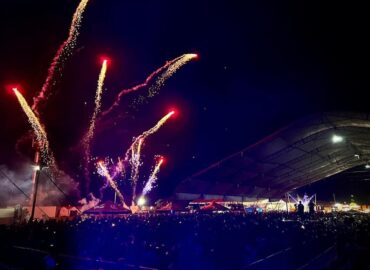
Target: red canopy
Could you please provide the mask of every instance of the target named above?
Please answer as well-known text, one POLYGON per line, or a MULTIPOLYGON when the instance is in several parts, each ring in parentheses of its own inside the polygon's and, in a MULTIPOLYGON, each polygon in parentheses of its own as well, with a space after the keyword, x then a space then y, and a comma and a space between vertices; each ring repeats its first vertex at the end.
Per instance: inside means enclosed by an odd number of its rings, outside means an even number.
POLYGON ((210 203, 200 208, 201 211, 228 211, 229 209, 213 201, 213 202, 210 203))
POLYGON ((196 199, 190 202, 193 203, 205 203, 220 202, 224 202, 224 200, 222 199, 196 199))
POLYGON ((157 209, 157 211, 185 211, 187 203, 181 202, 170 202, 157 209))

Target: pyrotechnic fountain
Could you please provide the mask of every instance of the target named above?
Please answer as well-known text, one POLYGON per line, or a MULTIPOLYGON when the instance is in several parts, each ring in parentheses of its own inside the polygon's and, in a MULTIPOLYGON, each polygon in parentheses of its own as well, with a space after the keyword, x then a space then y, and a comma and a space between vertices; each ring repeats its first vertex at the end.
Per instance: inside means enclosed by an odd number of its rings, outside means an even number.
MULTIPOLYGON (((33 104, 31 108, 25 99, 19 91, 15 87, 13 90, 24 112, 27 116, 41 153, 42 163, 55 169, 54 172, 58 171, 56 162, 53 156, 48 139, 46 130, 39 117, 39 106, 42 101, 46 102, 49 95, 53 87, 56 83, 56 78, 61 72, 65 62, 72 54, 76 44, 83 15, 89 0, 81 0, 73 16, 68 37, 59 47, 49 67, 46 79, 41 90, 33 100, 33 104)), ((92 159, 91 154, 91 144, 94 138, 94 132, 100 120, 113 112, 116 107, 118 107, 123 97, 128 94, 148 87, 148 92, 146 98, 150 98, 157 94, 166 81, 180 68, 190 61, 197 58, 197 54, 184 54, 167 62, 148 76, 144 82, 131 88, 120 91, 112 105, 102 112, 101 112, 103 88, 108 66, 108 61, 104 59, 100 72, 95 97, 95 107, 90 120, 88 128, 81 141, 84 157, 83 161, 86 187, 89 187, 90 163, 92 159)), ((113 172, 111 175, 109 164, 100 160, 96 164, 96 168, 99 174, 106 178, 107 184, 100 189, 102 190, 106 187, 110 186, 119 198, 123 206, 127 207, 122 193, 115 179, 119 175, 124 175, 128 178, 126 172, 130 172, 129 176, 132 186, 132 200, 134 206, 137 193, 136 189, 139 178, 140 166, 142 165, 141 156, 141 152, 147 137, 158 131, 171 117, 175 112, 171 111, 158 121, 156 125, 135 138, 123 157, 118 157, 116 165, 113 162, 113 172)), ((140 197, 147 195, 154 186, 158 178, 158 174, 164 161, 164 157, 157 155, 154 160, 155 164, 149 178, 145 184, 140 197)))
POLYGON ((158 176, 157 176, 160 170, 160 168, 164 161, 164 159, 162 156, 158 156, 156 162, 156 164, 150 176, 143 189, 141 197, 146 195, 150 192, 153 187, 155 183, 158 178, 158 176))

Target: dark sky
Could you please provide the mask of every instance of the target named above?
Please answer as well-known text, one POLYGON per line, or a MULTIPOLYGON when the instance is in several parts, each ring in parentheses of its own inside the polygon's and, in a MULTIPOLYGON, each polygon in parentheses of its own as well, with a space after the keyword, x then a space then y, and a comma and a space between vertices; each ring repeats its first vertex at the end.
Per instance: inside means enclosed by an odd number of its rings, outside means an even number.
MULTIPOLYGON (((136 95, 127 96, 118 111, 125 116, 110 119, 117 124, 107 129, 99 129, 93 148, 94 155, 115 157, 126 149, 132 137, 149 128, 173 106, 178 108, 180 115, 147 141, 144 159, 150 160, 155 153, 167 156, 166 166, 161 172, 159 186, 153 195, 166 197, 180 180, 215 161, 247 146, 295 120, 315 112, 345 110, 368 112, 368 100, 364 97, 369 89, 368 65, 369 61, 368 16, 365 6, 353 2, 292 1, 153 1, 91 0, 85 13, 76 49, 68 61, 48 103, 42 109, 41 115, 48 131, 52 147, 58 160, 67 171, 77 174, 75 148, 87 126, 92 111, 98 73, 100 68, 99 58, 103 53, 112 59, 105 84, 107 89, 103 97, 103 108, 109 107, 118 91, 142 82, 149 73, 169 60, 187 52, 199 52, 200 59, 187 65, 170 79, 158 95, 147 104, 134 108, 130 107, 136 95)), ((28 130, 28 124, 14 97, 5 90, 5 85, 20 83, 29 102, 42 85, 50 62, 60 43, 66 38, 71 18, 78 1, 73 0, 6 0, 1 4, 0 29, 0 112, 2 124, 0 135, 0 164, 14 163, 17 159, 14 148, 16 140, 28 130)))

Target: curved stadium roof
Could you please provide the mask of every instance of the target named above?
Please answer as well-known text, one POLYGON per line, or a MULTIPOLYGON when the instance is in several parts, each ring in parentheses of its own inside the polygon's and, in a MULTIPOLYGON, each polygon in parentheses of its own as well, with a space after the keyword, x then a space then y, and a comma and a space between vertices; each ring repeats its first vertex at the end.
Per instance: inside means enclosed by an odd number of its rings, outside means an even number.
POLYGON ((217 162, 186 179, 180 183, 176 190, 177 198, 182 199, 194 199, 202 196, 206 198, 218 198, 226 196, 230 199, 240 200, 250 198, 280 198, 287 192, 366 163, 370 160, 370 114, 348 113, 324 113, 311 116, 296 122, 278 131, 259 142, 217 162), (334 135, 342 137, 343 141, 334 143, 332 139, 334 135))

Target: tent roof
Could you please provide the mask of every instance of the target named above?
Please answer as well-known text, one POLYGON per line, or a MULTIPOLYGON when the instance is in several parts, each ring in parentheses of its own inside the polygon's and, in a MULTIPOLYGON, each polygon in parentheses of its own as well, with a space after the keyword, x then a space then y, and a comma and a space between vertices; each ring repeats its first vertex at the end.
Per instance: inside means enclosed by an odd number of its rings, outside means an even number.
POLYGON ((350 113, 324 113, 310 116, 294 123, 278 131, 255 144, 225 158, 198 172, 181 182, 175 191, 180 194, 209 194, 245 196, 252 197, 278 197, 287 192, 344 171, 357 166, 365 164, 369 161, 370 153, 370 119, 368 114, 350 113), (345 140, 334 144, 332 140, 333 135, 342 136, 345 140))
POLYGON ((212 202, 200 208, 201 211, 229 211, 229 209, 215 202, 212 202))
POLYGON ((83 213, 90 214, 112 214, 117 213, 115 214, 122 213, 126 213, 130 212, 129 210, 125 208, 120 205, 113 204, 113 203, 109 201, 107 202, 99 205, 89 209, 83 213))

